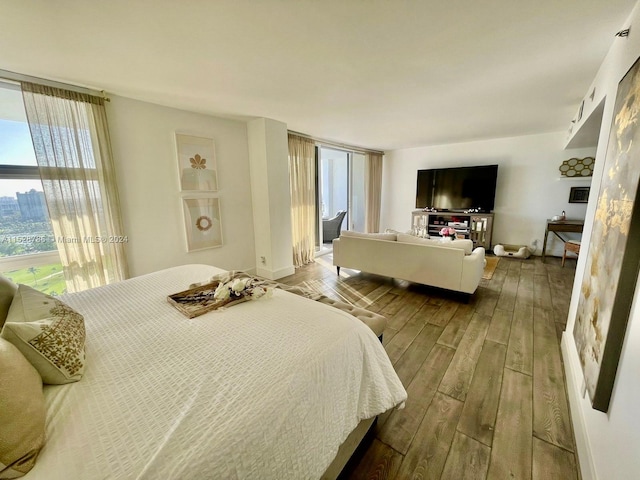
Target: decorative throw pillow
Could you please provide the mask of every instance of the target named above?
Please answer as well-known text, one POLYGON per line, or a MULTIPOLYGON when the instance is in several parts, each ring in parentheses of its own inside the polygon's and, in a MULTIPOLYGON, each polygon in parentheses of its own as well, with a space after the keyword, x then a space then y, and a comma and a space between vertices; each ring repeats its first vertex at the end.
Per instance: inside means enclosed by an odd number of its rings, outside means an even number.
POLYGON ((0 328, 1 330, 4 323, 14 296, 17 290, 17 285, 7 278, 1 275, 0 276, 0 328))
POLYGON ((41 379, 38 373, 14 345, 0 337, 0 374, 2 379, 0 386, 0 479, 16 478, 25 475, 34 466, 38 453, 44 444, 46 411, 41 379))
POLYGON ((9 311, 1 336, 15 345, 40 374, 45 384, 64 384, 80 380, 84 372, 85 354, 84 350, 85 340, 85 329, 83 316, 61 301, 27 286, 20 284, 9 311))
POLYGON ((364 238, 384 240, 391 241, 396 241, 398 235, 394 233, 367 233, 351 231, 341 231, 340 236, 347 237, 364 238))

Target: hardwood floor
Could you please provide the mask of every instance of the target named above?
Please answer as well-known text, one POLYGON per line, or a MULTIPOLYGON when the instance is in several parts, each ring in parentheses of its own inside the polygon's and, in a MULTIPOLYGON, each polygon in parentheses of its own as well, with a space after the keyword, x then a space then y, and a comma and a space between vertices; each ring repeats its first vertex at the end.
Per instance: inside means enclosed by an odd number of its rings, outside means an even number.
POLYGON ((280 282, 310 287, 332 298, 346 301, 386 316, 389 322, 384 334, 384 346, 408 393, 407 407, 380 415, 375 429, 346 467, 340 479, 546 479, 580 479, 559 344, 566 320, 575 270, 575 261, 567 262, 563 269, 558 258, 548 258, 544 265, 538 256, 528 259, 501 258, 491 280, 482 280, 480 286, 468 303, 454 293, 345 269, 337 276, 330 256, 323 256, 280 282))

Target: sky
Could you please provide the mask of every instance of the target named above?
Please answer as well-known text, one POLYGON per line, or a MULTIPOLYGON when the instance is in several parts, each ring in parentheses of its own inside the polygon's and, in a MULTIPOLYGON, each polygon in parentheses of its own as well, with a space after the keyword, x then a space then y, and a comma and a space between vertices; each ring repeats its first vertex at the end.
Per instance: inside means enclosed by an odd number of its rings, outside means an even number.
MULTIPOLYGON (((0 118, 0 164, 25 165, 37 165, 28 126, 26 122, 6 120, 0 118)), ((40 181, 36 180, 0 180, 0 197, 5 196, 15 197, 15 193, 28 191, 33 188, 42 192, 42 186, 40 181)))

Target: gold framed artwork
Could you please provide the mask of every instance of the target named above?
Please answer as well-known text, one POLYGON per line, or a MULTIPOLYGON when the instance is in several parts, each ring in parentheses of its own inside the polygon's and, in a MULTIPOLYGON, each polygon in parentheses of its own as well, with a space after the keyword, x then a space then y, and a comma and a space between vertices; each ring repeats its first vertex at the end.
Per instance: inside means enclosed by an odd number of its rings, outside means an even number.
POLYGON ((191 135, 175 133, 179 173, 180 191, 193 192, 199 191, 204 192, 213 192, 218 190, 218 184, 217 165, 215 153, 215 145, 213 139, 191 135))
POLYGON ((220 199, 216 197, 184 197, 182 201, 185 227, 187 250, 189 252, 219 247, 223 244, 221 220, 220 207, 220 199))
POLYGON ((636 160, 640 154, 640 99, 637 94, 640 88, 640 58, 619 83, 608 146, 592 231, 588 249, 573 333, 587 389, 593 408, 604 412, 608 411, 640 267, 640 222, 639 193, 640 169, 636 160))

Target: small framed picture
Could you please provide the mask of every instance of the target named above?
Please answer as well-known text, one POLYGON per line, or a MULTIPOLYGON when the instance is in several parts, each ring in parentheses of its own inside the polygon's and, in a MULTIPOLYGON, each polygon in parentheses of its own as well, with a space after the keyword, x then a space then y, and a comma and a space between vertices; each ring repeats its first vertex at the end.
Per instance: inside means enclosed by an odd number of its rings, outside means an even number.
POLYGON ((220 209, 220 199, 216 197, 195 197, 191 198, 182 198, 186 237, 187 247, 187 252, 219 247, 223 245, 220 209))
POLYGON ((590 187, 571 187, 569 199, 569 203, 588 203, 588 199, 589 195, 590 187))
POLYGON ((179 170, 180 188, 181 191, 208 191, 212 192, 218 190, 217 166, 215 154, 215 147, 213 139, 209 138, 176 133, 176 144, 179 170))

